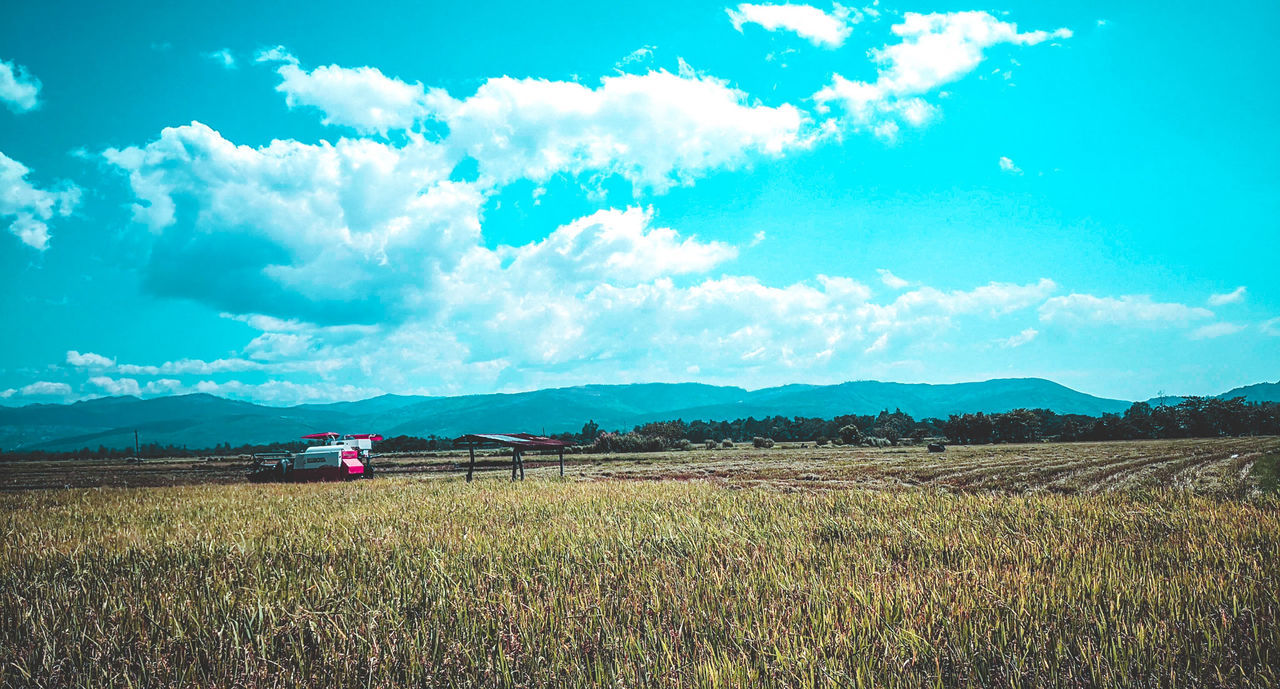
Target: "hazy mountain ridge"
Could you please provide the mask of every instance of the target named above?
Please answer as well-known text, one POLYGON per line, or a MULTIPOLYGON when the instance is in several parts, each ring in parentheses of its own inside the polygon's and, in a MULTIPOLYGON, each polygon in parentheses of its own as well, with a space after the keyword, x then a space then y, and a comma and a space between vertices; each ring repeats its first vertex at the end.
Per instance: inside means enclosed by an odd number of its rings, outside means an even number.
MULTIPOLYGON (((662 384, 598 385, 452 397, 380 396, 360 401, 273 407, 201 394, 155 398, 111 397, 59 405, 41 404, 0 408, 0 449, 77 449, 81 447, 129 447, 136 428, 142 441, 202 448, 225 442, 233 445, 293 440, 306 433, 324 431, 453 436, 469 432, 500 431, 558 432, 579 430, 589 418, 605 429, 623 429, 649 421, 673 419, 727 420, 774 415, 824 417, 899 409, 918 418, 968 412, 999 412, 1022 407, 1092 415, 1122 412, 1131 402, 1090 396, 1045 379, 1025 378, 951 384, 909 384, 874 381, 857 381, 825 386, 796 384, 757 390, 694 383, 662 384)), ((1261 383, 1231 390, 1217 397, 1244 397, 1250 401, 1280 401, 1280 383, 1261 383)))

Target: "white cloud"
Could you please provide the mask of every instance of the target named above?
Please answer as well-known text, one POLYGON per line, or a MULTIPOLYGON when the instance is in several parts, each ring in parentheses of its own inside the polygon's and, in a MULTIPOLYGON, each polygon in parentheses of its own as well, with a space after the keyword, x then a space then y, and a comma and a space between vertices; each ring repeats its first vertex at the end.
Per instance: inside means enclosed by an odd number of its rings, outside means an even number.
POLYGON ((1010 337, 998 341, 1001 346, 1007 348, 1015 348, 1028 343, 1035 339, 1040 332, 1033 328, 1026 328, 1019 333, 1010 337))
POLYGON ((136 379, 128 378, 122 378, 118 379, 106 376, 95 376, 89 378, 89 383, 99 388, 111 396, 138 396, 142 394, 141 387, 136 379))
POLYGON ((1268 335, 1275 336, 1280 336, 1280 317, 1267 320, 1261 323, 1259 326, 1262 332, 1268 335))
POLYGON ((725 9, 734 27, 741 33, 745 24, 756 24, 768 31, 787 30, 795 33, 817 46, 836 48, 843 44, 852 31, 851 25, 857 23, 861 16, 836 3, 830 13, 805 4, 752 4, 742 3, 735 9, 725 9))
POLYGON ((235 69, 237 66, 237 62, 233 53, 228 48, 224 48, 208 53, 204 55, 226 69, 235 69))
POLYGON ((1246 326, 1239 324, 1227 322, 1218 322, 1199 327, 1190 333, 1191 339, 1211 339, 1229 335, 1235 334, 1244 330, 1246 326))
POLYGON ((1101 297, 1085 294, 1073 294, 1050 298, 1039 309, 1040 318, 1042 322, 1072 325, 1185 325, 1195 320, 1212 317, 1213 313, 1207 309, 1176 303, 1155 302, 1148 295, 1127 295, 1119 297, 1101 297))
POLYGON ((871 50, 871 56, 879 65, 877 79, 872 82, 848 80, 838 74, 833 74, 832 83, 814 94, 820 113, 832 103, 840 104, 844 111, 843 125, 851 127, 872 129, 882 138, 891 139, 896 135, 898 121, 918 128, 934 117, 937 108, 919 97, 943 85, 956 81, 973 71, 984 60, 986 49, 999 44, 1035 45, 1053 38, 1068 38, 1073 34, 1068 30, 1018 32, 1016 24, 1001 21, 987 12, 964 12, 924 14, 908 12, 903 15, 903 21, 891 29, 902 41, 871 50))
POLYGON ((114 367, 116 362, 112 359, 92 352, 81 353, 74 350, 69 350, 66 354, 66 363, 74 367, 81 368, 94 368, 98 369, 114 367))
POLYGON ((645 45, 633 51, 621 59, 616 65, 617 69, 622 70, 633 65, 645 64, 651 62, 657 46, 649 45, 645 45))
POLYGON ((222 382, 208 380, 197 383, 184 391, 205 393, 278 405, 291 405, 315 402, 347 401, 365 399, 382 393, 380 389, 343 384, 301 384, 288 381, 271 381, 259 384, 252 384, 234 380, 222 382))
POLYGON ((1013 160, 1005 156, 1001 156, 998 162, 1000 169, 1005 172, 1016 175, 1023 175, 1023 170, 1016 165, 1013 160))
POLYGON ((650 281, 665 276, 706 272, 716 265, 737 256, 737 249, 719 242, 702 243, 691 237, 683 239, 673 229, 650 227, 653 212, 631 207, 625 211, 613 210, 599 211, 558 228, 542 241, 498 253, 512 257, 505 272, 528 282, 541 279, 585 281, 592 283, 631 284, 650 281))
POLYGON ((39 93, 42 86, 40 80, 28 72, 25 67, 12 62, 0 60, 0 99, 13 113, 23 113, 36 109, 39 105, 39 93))
POLYGON ((663 71, 605 77, 596 89, 578 83, 504 77, 487 80, 472 96, 459 100, 436 88, 427 95, 434 115, 449 126, 448 146, 479 161, 481 173, 496 184, 524 178, 540 182, 559 172, 619 174, 638 187, 662 191, 674 184, 684 184, 711 170, 739 166, 751 154, 776 155, 806 143, 800 134, 804 119, 798 108, 788 104, 775 107, 749 103, 745 94, 712 77, 699 76, 688 70, 679 75, 663 71))
POLYGON ((149 228, 156 239, 146 271, 148 287, 159 293, 196 299, 233 313, 256 313, 321 322, 367 322, 401 317, 415 308, 413 295, 429 289, 432 279, 479 241, 482 191, 472 185, 447 179, 456 161, 442 146, 415 139, 400 147, 369 140, 340 139, 336 144, 275 141, 263 147, 236 146, 202 123, 164 129, 159 139, 141 147, 105 150, 105 159, 127 173, 138 202, 133 208, 135 220, 149 228))
POLYGON ((50 238, 48 223, 56 217, 65 217, 71 214, 79 202, 81 194, 79 188, 66 181, 54 190, 39 189, 25 179, 30 169, 0 152, 0 220, 9 220, 9 231, 27 245, 38 250, 46 249, 50 238))
POLYGON ((56 396, 66 398, 70 396, 72 392, 69 384, 45 381, 38 381, 17 389, 11 388, 0 392, 0 398, 7 399, 15 396, 26 397, 35 397, 39 396, 48 397, 56 396))
POLYGON ((1245 286, 1240 286, 1231 292, 1219 294, 1214 294, 1209 297, 1208 302, 1211 306, 1220 306, 1228 304, 1238 303, 1244 300, 1247 290, 1245 286))
POLYGON ((903 289, 911 285, 910 282, 895 275, 887 269, 877 269, 883 284, 892 289, 898 290, 903 289))
POLYGON ((280 63, 276 70, 283 80, 276 89, 286 95, 286 103, 290 108, 302 106, 314 107, 323 111, 323 124, 349 126, 362 133, 377 133, 385 136, 388 131, 413 129, 415 123, 427 115, 424 86, 417 82, 412 84, 384 75, 379 69, 372 67, 349 68, 333 65, 319 67, 309 72, 301 68, 297 60, 281 46, 258 52, 256 61, 280 63))
POLYGON ((120 373, 130 375, 179 375, 186 374, 207 375, 216 373, 263 370, 267 367, 263 363, 240 358, 230 358, 211 361, 192 359, 183 359, 175 361, 165 362, 159 365, 120 364, 116 368, 120 373))
MULTIPOLYGON (((880 303, 865 284, 838 275, 774 286, 749 276, 718 274, 738 253, 732 245, 681 234, 635 203, 565 219, 524 245, 495 247, 481 235, 481 209, 503 185, 522 178, 538 185, 556 175, 582 175, 586 184, 617 174, 641 189, 658 190, 808 144, 805 119, 794 106, 767 107, 726 84, 683 65, 677 75, 662 71, 604 78, 597 87, 532 79, 493 78, 462 99, 432 88, 424 99, 427 116, 440 119, 449 132, 432 141, 411 122, 396 142, 345 138, 311 145, 285 139, 261 147, 237 146, 201 123, 166 129, 152 143, 104 152, 106 160, 129 176, 136 223, 149 230, 150 252, 142 271, 148 290, 210 305, 255 331, 242 350, 223 359, 124 365, 92 353, 74 355, 104 390, 201 391, 282 403, 366 396, 389 390, 438 394, 570 384, 682 379, 691 368, 710 381, 793 382, 798 375, 839 377, 854 369, 870 373, 910 358, 912 349, 942 346, 951 333, 976 321, 995 321, 1042 303, 1057 287, 1048 279, 1022 284, 994 282, 963 291, 917 286, 880 303), (468 155, 479 164, 478 180, 468 183, 449 181, 455 166, 468 155), (266 385, 220 380, 224 375, 251 371, 278 379, 266 385), (106 378, 104 372, 127 376, 167 376, 141 385, 136 378, 106 378), (195 384, 178 381, 181 376, 209 377, 195 384), (319 381, 289 381, 293 373, 319 381)), ((303 99, 365 132, 384 131, 361 113, 371 100, 361 95, 329 112, 327 99, 354 92, 344 79, 387 79, 343 67, 338 81, 321 83, 282 49, 261 56, 325 94, 303 99)), ((885 270, 880 280, 898 291, 914 287, 885 270)))

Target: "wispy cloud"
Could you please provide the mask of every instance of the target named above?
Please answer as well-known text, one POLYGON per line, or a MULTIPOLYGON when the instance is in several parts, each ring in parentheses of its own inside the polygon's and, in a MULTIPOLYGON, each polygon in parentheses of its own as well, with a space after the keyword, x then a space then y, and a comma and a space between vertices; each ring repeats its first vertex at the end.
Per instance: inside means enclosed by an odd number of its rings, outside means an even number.
POLYGON ((1230 304, 1238 303, 1244 300, 1247 290, 1245 286, 1240 286, 1230 292, 1211 295, 1208 299, 1208 303, 1212 306, 1220 306, 1230 304))
POLYGON ((1221 337, 1238 333, 1244 330, 1245 326, 1240 324, 1227 322, 1218 322, 1199 327, 1190 334, 1191 339, 1209 339, 1221 337))
POLYGON ((233 53, 228 48, 224 48, 208 53, 204 55, 226 69, 235 69, 237 66, 237 61, 233 53))
POLYGON ((919 127, 933 118, 936 107, 921 97, 937 88, 960 79, 974 70, 985 58, 986 49, 999 44, 1030 46, 1057 38, 1070 38, 1073 32, 1065 28, 1020 32, 1016 24, 1003 21, 986 12, 964 12, 923 14, 908 12, 891 30, 902 40, 870 51, 879 68, 876 80, 870 82, 849 80, 835 73, 830 84, 813 95, 821 113, 838 104, 845 114, 839 122, 847 127, 866 127, 884 139, 894 139, 901 123, 919 127))
POLYGON ((1027 328, 1019 333, 1008 338, 999 340, 999 344, 1003 347, 1008 348, 1014 348, 1019 347, 1028 343, 1035 339, 1040 332, 1033 328, 1027 328))
POLYGON ((9 61, 0 60, 0 100, 12 111, 16 113, 23 113, 36 109, 39 105, 39 94, 42 87, 41 82, 24 67, 9 61))
POLYGON ((903 289, 911 285, 912 283, 895 275, 887 269, 877 269, 882 283, 892 289, 903 289))
POLYGON ((1103 297, 1077 293, 1048 299, 1039 311, 1041 322, 1075 325, 1185 325, 1193 321, 1212 317, 1213 313, 1207 309, 1178 303, 1156 302, 1147 295, 1127 295, 1119 297, 1103 297))
POLYGON ((809 5, 799 4, 752 4, 744 3, 726 11, 734 27, 741 33, 745 24, 756 24, 768 31, 787 30, 805 38, 815 45, 830 48, 840 47, 852 32, 851 25, 859 22, 862 16, 836 3, 830 13, 809 5))

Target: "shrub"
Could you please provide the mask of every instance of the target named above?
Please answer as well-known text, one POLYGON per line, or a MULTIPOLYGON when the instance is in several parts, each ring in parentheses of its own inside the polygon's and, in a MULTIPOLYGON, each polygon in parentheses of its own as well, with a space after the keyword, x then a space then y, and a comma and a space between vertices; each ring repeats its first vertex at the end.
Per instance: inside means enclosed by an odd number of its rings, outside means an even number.
POLYGON ((828 440, 825 436, 820 436, 815 440, 815 444, 820 447, 824 446, 828 444, 828 440))
POLYGON ((839 428, 839 437, 843 444, 858 444, 863 440, 864 436, 860 428, 852 423, 839 428))
POLYGON ((726 449, 734 448, 734 444, 732 440, 726 438, 721 441, 721 448, 726 449))
POLYGON ((684 451, 688 451, 693 449, 693 444, 688 438, 681 438, 673 443, 673 449, 684 451))
POLYGON ((666 445, 661 438, 649 436, 634 432, 624 434, 612 433, 602 433, 596 440, 593 446, 593 451, 604 453, 653 452, 666 449, 666 445))
POLYGON ((710 450, 714 450, 717 446, 717 442, 713 439, 707 439, 705 442, 705 449, 710 450))
POLYGON ((775 443, 771 438, 763 437, 754 437, 752 442, 755 448, 772 448, 775 443))

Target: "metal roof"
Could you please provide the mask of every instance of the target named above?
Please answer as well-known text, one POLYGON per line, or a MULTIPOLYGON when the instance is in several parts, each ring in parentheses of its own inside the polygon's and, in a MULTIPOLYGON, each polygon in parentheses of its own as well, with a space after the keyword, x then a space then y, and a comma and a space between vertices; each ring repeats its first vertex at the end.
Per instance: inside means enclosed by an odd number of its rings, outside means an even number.
POLYGON ((544 436, 540 436, 524 433, 508 433, 504 434, 471 434, 460 436, 454 440, 455 444, 464 443, 495 443, 520 448, 557 448, 568 447, 570 443, 544 436))

